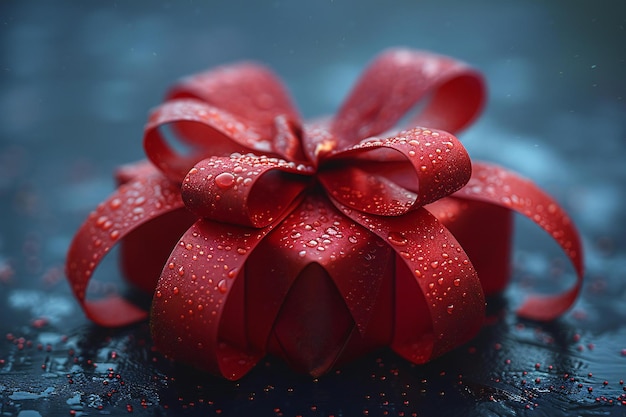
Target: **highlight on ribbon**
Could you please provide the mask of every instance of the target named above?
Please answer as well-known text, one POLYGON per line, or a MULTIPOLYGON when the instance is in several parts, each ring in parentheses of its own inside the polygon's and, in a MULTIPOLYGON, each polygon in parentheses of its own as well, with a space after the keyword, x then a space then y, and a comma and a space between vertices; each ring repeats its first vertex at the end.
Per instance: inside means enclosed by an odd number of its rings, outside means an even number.
POLYGON ((513 212, 518 212, 534 221, 559 244, 573 264, 578 279, 570 290, 554 295, 532 295, 517 313, 533 320, 552 320, 565 312, 576 299, 583 281, 582 245, 575 226, 557 202, 531 182, 500 166, 471 160, 454 133, 469 125, 482 110, 486 95, 482 75, 462 62, 430 52, 391 48, 372 60, 335 116, 303 123, 280 80, 267 68, 254 62, 235 63, 185 78, 171 88, 165 101, 150 113, 143 139, 147 160, 121 167, 117 172, 118 189, 91 213, 75 236, 68 253, 66 272, 75 296, 88 317, 101 326, 124 326, 150 317, 154 345, 167 356, 233 380, 240 378, 268 353, 280 356, 296 370, 319 376, 340 363, 386 345, 411 362, 424 363, 470 340, 481 328, 485 314, 485 296, 503 291, 509 279, 513 212), (100 299, 87 298, 87 284, 102 258, 119 242, 122 270, 129 283, 153 295, 150 314, 118 295, 100 299), (188 150, 182 153, 168 141, 165 129, 170 129, 188 150), (403 126, 397 125, 409 111, 422 103, 424 107, 403 126))

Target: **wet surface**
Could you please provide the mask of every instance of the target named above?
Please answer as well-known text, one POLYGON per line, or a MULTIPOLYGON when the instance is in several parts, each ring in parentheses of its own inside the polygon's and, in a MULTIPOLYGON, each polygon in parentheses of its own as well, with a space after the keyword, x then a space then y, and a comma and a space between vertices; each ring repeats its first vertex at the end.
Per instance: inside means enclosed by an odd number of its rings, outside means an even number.
MULTIPOLYGON (((384 8, 374 2, 305 2, 211 6, 207 3, 136 2, 131 5, 111 3, 93 5, 64 2, 1 3, 0 8, 0 261, 0 416, 107 415, 408 416, 440 415, 461 416, 626 416, 626 225, 626 169, 622 160, 626 154, 626 53, 626 10, 620 1, 540 4, 486 1, 473 2, 399 2, 384 8), (283 77, 306 117, 333 112, 364 64, 384 47, 398 45, 429 49, 467 60, 486 74, 491 98, 483 118, 460 136, 473 158, 496 161, 533 179, 562 203, 580 228, 586 253, 586 282, 580 301, 561 319, 548 325, 522 321, 512 313, 527 291, 563 288, 574 281, 574 271, 554 243, 530 221, 518 220, 512 284, 501 298, 489 300, 489 319, 482 332, 468 344, 425 366, 414 366, 387 351, 376 352, 317 379, 295 374, 275 358, 267 358, 239 382, 228 382, 170 363, 152 349, 147 323, 116 330, 99 329, 85 320, 62 275, 65 253, 74 232, 90 210, 113 190, 113 167, 142 158, 141 133, 147 112, 160 101, 167 86, 178 77, 221 63, 250 58, 264 61, 283 77)), ((90 290, 100 294, 129 291, 121 284, 114 254, 99 269, 90 290)))

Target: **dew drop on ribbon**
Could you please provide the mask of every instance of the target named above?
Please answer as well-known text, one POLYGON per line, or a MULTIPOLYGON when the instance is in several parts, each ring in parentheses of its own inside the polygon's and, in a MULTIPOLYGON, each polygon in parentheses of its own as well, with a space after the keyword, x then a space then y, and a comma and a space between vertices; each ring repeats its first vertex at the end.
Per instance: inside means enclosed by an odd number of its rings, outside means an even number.
POLYGON ((235 182, 235 178, 233 174, 226 172, 225 172, 216 176, 214 180, 216 185, 220 188, 222 189, 226 189, 232 187, 235 182))

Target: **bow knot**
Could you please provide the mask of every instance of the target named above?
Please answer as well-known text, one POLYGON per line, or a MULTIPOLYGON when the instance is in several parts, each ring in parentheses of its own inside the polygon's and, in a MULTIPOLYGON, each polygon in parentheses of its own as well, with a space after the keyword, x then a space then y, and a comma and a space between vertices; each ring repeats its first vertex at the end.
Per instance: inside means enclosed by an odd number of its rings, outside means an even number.
POLYGON ((340 205, 368 213, 384 216, 398 216, 457 191, 470 179, 471 163, 465 149, 455 137, 446 132, 419 128, 403 131, 397 135, 385 138, 369 138, 343 149, 336 149, 337 143, 332 132, 321 126, 304 130, 301 149, 294 124, 279 116, 275 119, 277 128, 273 143, 293 160, 267 155, 258 155, 253 148, 248 148, 249 154, 235 153, 228 156, 213 156, 200 160, 187 174, 182 183, 182 196, 186 206, 198 216, 217 221, 255 227, 265 227, 284 217, 306 190, 319 182, 327 196, 340 205), (304 149, 314 149, 314 159, 308 163, 296 160, 296 156, 305 154, 304 149))

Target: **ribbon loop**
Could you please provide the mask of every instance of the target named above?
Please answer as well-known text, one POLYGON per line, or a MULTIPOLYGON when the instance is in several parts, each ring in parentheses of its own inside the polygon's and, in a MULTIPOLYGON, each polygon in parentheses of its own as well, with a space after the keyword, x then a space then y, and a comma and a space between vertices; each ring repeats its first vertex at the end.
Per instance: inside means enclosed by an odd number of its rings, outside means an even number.
POLYGON ((460 61, 427 52, 404 49, 392 49, 378 56, 360 77, 352 91, 344 102, 332 123, 331 130, 340 138, 342 146, 348 146, 363 138, 378 135, 393 127, 411 108, 428 96, 432 96, 425 108, 412 119, 409 125, 426 126, 454 133, 468 125, 479 113, 482 109, 485 98, 484 82, 480 74, 460 61))
POLYGON ((143 143, 145 152, 150 161, 172 180, 180 183, 194 164, 203 159, 212 156, 225 156, 234 152, 249 151, 271 151, 271 145, 269 141, 263 140, 258 132, 227 112, 196 100, 185 99, 168 101, 156 108, 151 114, 145 127, 143 143), (161 130, 170 124, 180 140, 192 147, 187 154, 178 153, 169 143, 161 130))
POLYGON ((331 154, 320 168, 319 179, 332 197, 348 207, 368 213, 384 216, 397 216, 453 193, 465 185, 471 174, 471 164, 468 154, 460 142, 452 135, 446 132, 427 129, 416 128, 398 133, 395 137, 383 139, 373 138, 365 140, 348 149, 331 154))
POLYGON ((249 62, 243 62, 235 64, 223 66, 182 79, 170 89, 167 100, 183 98, 194 98, 221 109, 237 117, 255 128, 263 138, 269 139, 274 136, 274 120, 276 116, 282 114, 293 120, 299 120, 299 115, 280 79, 270 70, 266 67, 257 63, 249 62))
POLYGON ((89 318, 97 324, 109 327, 122 326, 147 318, 147 313, 138 307, 116 295, 102 300, 87 300, 86 294, 88 285, 93 273, 100 262, 116 243, 145 223, 177 210, 185 210, 177 187, 157 172, 149 176, 140 178, 122 185, 91 214, 75 235, 67 255, 66 273, 73 292, 89 318))
POLYGON ((306 188, 308 178, 313 172, 312 167, 266 156, 234 154, 227 158, 215 157, 203 160, 191 169, 183 182, 181 192, 187 208, 201 217, 205 217, 215 221, 254 227, 265 227, 281 217, 283 212, 292 205, 297 196, 306 188))

